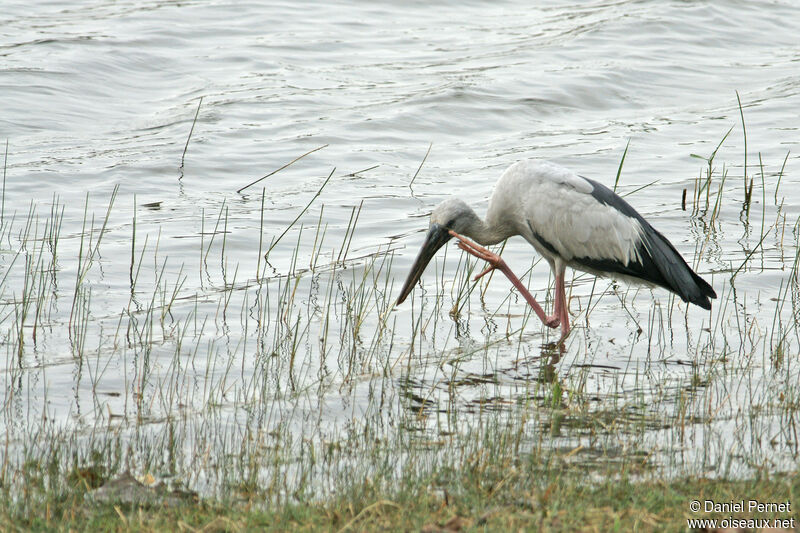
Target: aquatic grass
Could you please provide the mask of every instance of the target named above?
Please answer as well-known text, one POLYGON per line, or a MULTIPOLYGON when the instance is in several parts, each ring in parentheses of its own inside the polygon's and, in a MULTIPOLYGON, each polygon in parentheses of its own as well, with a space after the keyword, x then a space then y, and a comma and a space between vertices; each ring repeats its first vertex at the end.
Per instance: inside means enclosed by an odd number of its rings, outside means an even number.
POLYGON ((89 199, 88 192, 85 199, 83 225, 81 232, 80 243, 78 254, 75 287, 70 314, 70 318, 68 330, 72 331, 72 317, 78 303, 78 298, 81 293, 82 285, 92 265, 93 260, 98 252, 100 244, 105 233, 108 222, 118 190, 118 186, 115 186, 111 195, 103 222, 96 240, 93 247, 92 242, 92 237, 94 234, 94 218, 92 218, 88 233, 88 241, 84 241, 87 236, 87 222, 89 199), (84 246, 88 255, 84 256, 84 246))
POLYGON ((409 189, 412 189, 413 184, 422 168, 428 157, 432 148, 432 142, 430 142, 425 154, 418 167, 411 179, 408 185, 409 189))
POLYGON ((748 216, 749 214, 754 178, 751 178, 748 186, 747 175, 747 171, 748 167, 747 162, 748 157, 746 123, 745 123, 743 109, 740 97, 738 91, 736 91, 736 97, 742 125, 744 163, 743 164, 743 179, 744 195, 743 208, 748 216))
POLYGON ((181 171, 184 169, 185 158, 192 135, 198 118, 203 99, 203 96, 201 96, 198 101, 197 107, 192 123, 182 154, 180 167, 181 171))
POLYGON ((4 154, 3 174, 3 178, 2 189, 0 199, 0 226, 5 226, 5 210, 6 188, 7 169, 8 161, 8 154, 9 142, 8 137, 6 140, 4 154))
POLYGON ((777 205, 778 200, 777 196, 781 181, 783 177, 786 166, 790 153, 788 150, 787 153, 781 166, 776 183, 774 194, 774 200, 777 205))
MULTIPOLYGON (((709 206, 712 177, 714 170, 713 163, 718 152, 734 128, 732 125, 721 139, 710 155, 706 157, 691 153, 690 157, 700 159, 706 162, 706 175, 705 180, 702 180, 702 174, 695 182, 693 201, 693 214, 698 214, 700 207, 700 198, 703 192, 706 193, 704 206, 704 210, 708 210, 709 206)), ((714 207, 711 220, 713 221, 721 200, 724 183, 727 173, 723 166, 722 177, 717 196, 717 202, 714 207)))
POLYGON ((322 149, 326 148, 329 144, 325 144, 308 151, 302 154, 291 161, 246 185, 236 190, 237 193, 240 193, 244 190, 272 176, 294 164, 294 163, 307 156, 322 149))
POLYGON ((624 150, 620 160, 615 178, 614 186, 613 187, 613 191, 616 192, 620 179, 624 162, 630 145, 630 139, 628 139, 624 150))
POLYGON ((272 250, 305 213, 311 205, 319 196, 335 172, 336 168, 334 167, 316 193, 290 224, 285 229, 279 236, 273 239, 265 254, 265 261, 267 261, 270 253, 272 250))
MULTIPOLYGON (((797 457, 798 369, 792 354, 798 350, 798 224, 791 223, 785 243, 778 215, 766 214, 758 245, 713 265, 719 296, 710 315, 689 309, 678 299, 576 275, 570 295, 588 327, 576 329, 566 346, 547 345, 549 334, 501 278, 470 281, 481 265, 448 245, 403 309, 394 309, 394 281, 406 277, 393 242, 366 247, 356 230, 370 207, 368 199, 340 210, 342 224, 329 223, 326 215, 337 207, 309 201, 294 221, 275 230, 267 248, 265 192, 251 201, 260 233, 258 246, 237 256, 235 206, 222 198, 210 208, 213 224, 202 209, 193 221, 192 254, 176 262, 164 236, 171 221, 149 225, 135 203, 128 222, 120 222, 109 201, 100 225, 86 200, 81 234, 63 236, 64 206, 51 206, 42 222, 33 207, 20 217, 6 219, 5 237, 15 244, 2 254, 0 324, 6 348, 2 421, 5 438, 0 490, 5 498, 0 515, 31 524, 42 507, 68 512, 90 500, 88 490, 129 470, 145 482, 150 478, 199 493, 201 504, 269 513, 327 511, 318 523, 367 528, 378 517, 397 518, 392 502, 413 512, 421 528, 440 509, 454 505, 477 524, 490 505, 532 513, 542 509, 564 521, 565 503, 621 490, 626 498, 650 497, 682 476, 750 478, 790 469, 797 457), (102 270, 117 267, 109 258, 116 238, 124 242, 125 296, 108 309, 102 270), (758 293, 746 289, 760 269, 758 254, 780 247, 788 253, 771 258, 784 268, 781 285, 758 293), (68 380, 81 412, 65 418, 48 384, 53 377, 68 380), (66 362, 40 352, 66 335, 74 337, 66 362), (73 300, 69 319, 57 303, 73 300), (35 329, 37 347, 25 341, 35 329), (33 413, 20 424, 19 412, 33 413)), ((706 207, 692 215, 728 229, 741 223, 724 218, 724 169, 711 208, 711 167, 706 161, 706 207)), ((538 259, 521 277, 533 291, 547 289, 538 259)), ((708 260, 706 242, 698 242, 696 256, 708 260)), ((122 506, 120 511, 130 525, 138 514, 122 506)), ((490 513, 481 525, 505 524, 490 513)))

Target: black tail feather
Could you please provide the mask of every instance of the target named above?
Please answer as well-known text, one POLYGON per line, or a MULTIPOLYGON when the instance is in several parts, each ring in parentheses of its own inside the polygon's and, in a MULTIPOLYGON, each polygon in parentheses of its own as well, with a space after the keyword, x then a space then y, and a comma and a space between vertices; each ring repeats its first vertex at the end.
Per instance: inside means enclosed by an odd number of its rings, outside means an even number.
POLYGON ((712 287, 696 273, 690 267, 667 239, 652 227, 646 227, 645 232, 646 247, 662 279, 658 284, 680 296, 682 300, 699 306, 708 310, 712 309, 710 299, 716 298, 716 294, 712 287))
POLYGON ((644 220, 640 218, 644 234, 638 249, 639 256, 638 261, 632 261, 625 264, 612 259, 574 258, 574 262, 592 271, 599 273, 617 273, 660 286, 677 294, 682 300, 699 306, 705 309, 711 309, 710 298, 716 298, 716 293, 710 285, 692 270, 668 240, 644 220))

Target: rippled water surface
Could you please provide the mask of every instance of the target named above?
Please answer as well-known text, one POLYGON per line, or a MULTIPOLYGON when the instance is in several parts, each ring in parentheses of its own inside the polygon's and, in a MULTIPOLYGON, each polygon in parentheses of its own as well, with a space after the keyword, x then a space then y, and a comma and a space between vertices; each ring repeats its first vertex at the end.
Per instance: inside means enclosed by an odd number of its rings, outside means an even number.
MULTIPOLYGON (((720 473, 745 471, 769 460, 771 469, 788 469, 796 460, 795 411, 781 404, 797 392, 796 265, 800 187, 798 174, 800 86, 799 10, 789 2, 671 2, 483 3, 269 3, 141 2, 6 3, 0 15, 0 135, 7 140, 0 267, 4 278, 0 313, 5 351, 3 428, 12 441, 24 445, 36 420, 79 435, 111 425, 120 435, 144 426, 157 436, 167 418, 181 417, 188 463, 201 452, 204 427, 213 426, 230 441, 282 435, 303 454, 303 442, 329 442, 358 427, 412 427, 432 441, 455 432, 488 409, 507 414, 559 381, 566 390, 631 425, 636 446, 657 450, 655 465, 720 473), (549 159, 612 186, 628 142, 618 189, 713 285, 719 297, 711 314, 676 301, 666 291, 635 288, 576 273, 570 296, 575 330, 559 357, 543 346, 557 338, 530 316, 522 298, 499 276, 472 289, 457 248, 442 252, 409 302, 394 310, 390 306, 421 243, 431 208, 455 192, 483 213, 494 183, 508 165, 523 158, 549 159), (709 208, 692 200, 708 158, 724 138, 713 165, 709 208), (745 159, 754 186, 749 210, 743 208, 745 159), (237 189, 324 145, 240 194, 237 189), (772 438, 769 450, 755 435, 764 432, 772 438), (682 411, 680 436, 671 428, 682 411)), ((522 239, 514 237, 503 250, 504 257, 548 306, 549 271, 522 239)), ((576 416, 573 429, 554 433, 548 446, 595 451, 625 446, 627 432, 584 428, 576 416)), ((214 486, 206 472, 188 484, 214 486)))

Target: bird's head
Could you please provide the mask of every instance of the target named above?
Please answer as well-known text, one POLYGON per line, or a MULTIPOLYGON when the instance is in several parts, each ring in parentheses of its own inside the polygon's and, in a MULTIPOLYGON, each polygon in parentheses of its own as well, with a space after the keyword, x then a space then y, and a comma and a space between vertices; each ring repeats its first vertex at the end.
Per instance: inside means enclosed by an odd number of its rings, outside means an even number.
POLYGON ((469 229, 479 220, 474 211, 463 201, 457 198, 452 198, 444 201, 437 206, 430 215, 430 227, 437 225, 445 229, 445 233, 450 230, 460 234, 469 233, 469 229))
POLYGON ((479 220, 473 210, 461 200, 456 198, 443 201, 431 213, 429 229, 422 247, 415 261, 397 300, 397 304, 402 303, 410 293, 416 283, 420 278, 424 270, 437 251, 451 238, 450 231, 469 235, 469 229, 479 220))

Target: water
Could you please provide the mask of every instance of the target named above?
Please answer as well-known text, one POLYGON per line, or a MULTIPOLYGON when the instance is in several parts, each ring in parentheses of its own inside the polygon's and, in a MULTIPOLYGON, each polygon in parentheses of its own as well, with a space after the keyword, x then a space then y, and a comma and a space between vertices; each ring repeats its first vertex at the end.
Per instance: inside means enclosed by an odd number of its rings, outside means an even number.
MULTIPOLYGON (((455 404, 466 412, 490 397, 501 407, 535 388, 545 331, 524 317, 524 302, 497 276, 481 300, 474 291, 456 321, 446 318, 453 301, 432 304, 435 287, 444 283, 446 298, 458 291, 457 253, 451 249, 442 274, 428 273, 414 303, 395 310, 388 321, 392 339, 370 344, 380 327, 382 306, 399 287, 421 242, 428 211, 454 191, 482 212, 501 170, 522 158, 550 159, 610 185, 629 141, 619 189, 717 289, 720 304, 711 315, 677 305, 664 291, 630 290, 585 275, 575 279, 572 306, 578 328, 554 372, 600 398, 662 398, 645 415, 656 419, 673 410, 693 360, 706 370, 721 358, 747 370, 748 387, 717 397, 743 377, 713 374, 702 396, 730 415, 797 376, 794 366, 770 373, 776 323, 792 326, 792 305, 771 301, 790 285, 798 216, 797 111, 800 106, 800 51, 794 31, 800 12, 789 3, 617 2, 566 3, 533 9, 525 3, 352 3, 124 2, 5 4, 0 19, 0 133, 9 143, 2 217, 6 225, 0 265, 9 278, 4 292, 6 361, 4 425, 19 440, 30 420, 41 416, 79 432, 110 419, 125 428, 144 413, 155 420, 185 405, 190 419, 202 425, 209 403, 225 405, 225 428, 246 424, 241 404, 296 406, 273 417, 295 432, 316 415, 320 432, 333 435, 356 420, 404 416, 408 396, 455 404), (46 308, 34 343, 31 318, 19 327, 25 260, 36 262, 35 246, 54 203, 63 217, 46 308), (281 320, 276 302, 302 268, 293 318, 313 316, 298 370, 284 360, 261 395, 251 386, 281 320), (733 130, 716 156, 715 180, 728 173, 718 218, 680 209, 683 189, 691 193, 708 157, 731 126, 733 130), (347 318, 351 293, 376 259, 392 265, 374 275, 376 289, 356 328, 347 318), (119 187, 99 249, 84 277, 78 259, 94 215, 94 243, 114 188, 119 187), (750 216, 742 212, 744 147, 737 90, 747 126, 748 175, 756 179, 750 216), (376 348, 354 360, 327 358, 317 339, 328 336, 329 347, 349 343, 376 348), (312 199, 332 170, 331 180, 298 223, 275 245, 266 264, 258 258, 312 199), (239 195, 234 191, 312 149, 323 147, 239 195), (435 316, 433 332, 414 332, 421 305, 435 316), (390 392, 391 415, 375 412, 375 388, 390 392), (300 401, 286 389, 319 387, 318 399, 300 401), (327 331, 318 323, 332 305, 342 322, 327 331), (370 377, 388 361, 392 372, 376 384, 370 377), (728 278, 747 258, 751 262, 737 275, 735 299, 728 278), (198 103, 198 117, 181 169, 181 160, 198 103), (253 329, 259 315, 274 327, 267 332, 253 329), (132 289, 131 245, 133 253, 140 277, 132 289), (342 257, 351 259, 343 270, 325 266, 342 257), (70 316, 87 330, 69 335, 70 316), (156 393, 174 379, 171 400, 156 393), (778 173, 788 152, 786 170, 776 194, 778 173), (25 219, 40 221, 24 238, 25 219), (441 383, 461 383, 457 397, 441 383), (356 209, 356 231, 347 234, 356 209), (19 329, 27 341, 18 352, 19 329), (88 309, 82 322, 74 309, 88 309)), ((514 238, 502 253, 515 272, 527 272, 534 259, 527 244, 514 238)), ((723 426, 696 424, 692 431, 719 432, 720 457, 747 445, 727 440, 723 426)), ((529 282, 544 301, 549 271, 539 262, 529 282)), ((778 444, 777 464, 791 464, 796 452, 789 437, 778 444)), ((784 342, 789 362, 799 346, 794 332, 784 342)), ((664 435, 654 430, 644 438, 663 443, 664 435)), ((765 428, 781 426, 764 415, 765 428)), ((421 426, 435 433, 438 422, 421 426)))

